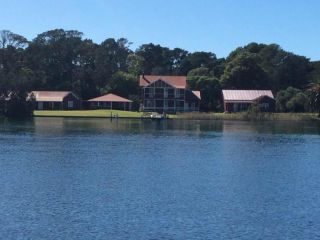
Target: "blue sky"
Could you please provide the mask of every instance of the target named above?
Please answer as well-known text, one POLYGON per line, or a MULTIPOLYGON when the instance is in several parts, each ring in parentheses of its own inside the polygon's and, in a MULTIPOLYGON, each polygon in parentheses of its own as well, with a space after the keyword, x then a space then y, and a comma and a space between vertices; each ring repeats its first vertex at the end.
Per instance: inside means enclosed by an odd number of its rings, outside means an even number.
POLYGON ((7 29, 31 39, 40 33, 54 28, 74 29, 83 32, 85 38, 89 38, 98 43, 109 37, 119 38, 124 37, 133 42, 133 49, 144 43, 151 43, 160 44, 171 48, 178 47, 191 51, 212 51, 219 57, 225 57, 236 47, 245 45, 251 42, 268 43, 279 43, 285 50, 306 56, 314 60, 320 60, 320 0, 314 0, 167 0, 40 0, 0 0, 2 20, 0 24, 0 29, 7 29))

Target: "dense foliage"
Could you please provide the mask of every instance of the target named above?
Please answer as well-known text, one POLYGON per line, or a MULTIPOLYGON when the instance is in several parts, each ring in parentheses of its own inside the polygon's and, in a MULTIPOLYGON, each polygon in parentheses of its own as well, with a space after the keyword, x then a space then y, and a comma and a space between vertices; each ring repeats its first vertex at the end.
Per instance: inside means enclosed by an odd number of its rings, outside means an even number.
MULTIPOLYGON (((71 90, 85 100, 110 91, 123 96, 132 98, 137 102, 139 98, 138 75, 143 74, 174 75, 187 75, 189 85, 192 89, 201 91, 202 99, 201 109, 205 111, 221 111, 221 89, 272 89, 277 97, 277 110, 282 111, 319 111, 319 95, 318 88, 320 76, 320 62, 311 62, 308 58, 284 51, 281 47, 275 44, 270 45, 253 43, 236 49, 226 58, 217 58, 213 52, 190 52, 179 48, 171 49, 150 43, 144 44, 134 51, 130 49, 130 42, 125 38, 117 39, 109 38, 98 45, 89 39, 84 39, 82 33, 77 31, 66 31, 62 29, 56 29, 39 34, 32 42, 19 35, 6 30, 0 31, 0 102, 14 92, 14 96, 24 96, 31 90, 71 90)), ((0 106, 4 106, 3 102, 0 106)))

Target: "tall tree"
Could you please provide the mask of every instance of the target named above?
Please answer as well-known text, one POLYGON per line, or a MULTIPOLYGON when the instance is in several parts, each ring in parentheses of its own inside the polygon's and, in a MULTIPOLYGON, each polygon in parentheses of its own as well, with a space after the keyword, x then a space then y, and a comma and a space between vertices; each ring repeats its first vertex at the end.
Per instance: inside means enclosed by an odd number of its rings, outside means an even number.
POLYGON ((26 50, 26 55, 28 66, 35 71, 45 73, 45 83, 41 86, 38 87, 42 89, 59 90, 71 90, 76 80, 73 74, 75 69, 79 66, 79 49, 81 48, 82 40, 82 33, 74 30, 68 31, 61 29, 57 29, 49 31, 40 34, 31 42, 26 50))
MULTIPOLYGON (((289 86, 292 86, 296 88, 303 88, 307 86, 308 80, 308 76, 312 69, 309 59, 301 56, 296 55, 292 53, 284 51, 279 45, 273 44, 267 45, 265 44, 251 43, 246 46, 237 48, 237 49, 230 53, 227 59, 227 63, 228 65, 244 54, 256 56, 255 64, 267 74, 268 84, 269 84, 268 88, 270 88, 275 91, 285 89, 289 86)), ((260 83, 265 81, 265 79, 261 79, 260 83)))
POLYGON ((268 76, 264 70, 259 64, 260 58, 257 54, 248 52, 245 51, 235 55, 227 59, 227 63, 225 68, 224 73, 221 78, 221 81, 224 88, 237 89, 264 89, 270 87, 268 76))
POLYGON ((187 78, 189 87, 192 89, 199 90, 201 93, 201 105, 200 107, 202 111, 220 111, 221 109, 221 85, 219 79, 215 78, 210 71, 210 69, 204 67, 200 67, 192 70, 189 72, 187 78))
POLYGON ((172 72, 171 53, 169 48, 164 47, 150 43, 151 44, 145 44, 141 46, 136 50, 136 54, 142 59, 142 72, 145 74, 166 75, 170 75, 172 72))
POLYGON ((203 67, 210 69, 213 73, 214 76, 214 68, 217 62, 217 59, 215 54, 210 52, 195 52, 187 55, 184 59, 182 63, 181 70, 184 74, 186 74, 191 70, 196 68, 203 67))
POLYGON ((100 44, 96 50, 95 55, 95 64, 96 68, 95 73, 95 77, 97 80, 98 87, 102 87, 106 85, 109 80, 112 76, 114 74, 119 71, 124 71, 124 72, 128 71, 128 66, 127 57, 133 52, 129 48, 130 44, 127 39, 122 38, 117 40, 110 38, 104 41, 100 44))
POLYGON ((14 48, 23 48, 27 46, 28 42, 26 38, 18 34, 12 33, 11 31, 7 30, 0 30, 0 48, 4 49, 10 46, 14 48))

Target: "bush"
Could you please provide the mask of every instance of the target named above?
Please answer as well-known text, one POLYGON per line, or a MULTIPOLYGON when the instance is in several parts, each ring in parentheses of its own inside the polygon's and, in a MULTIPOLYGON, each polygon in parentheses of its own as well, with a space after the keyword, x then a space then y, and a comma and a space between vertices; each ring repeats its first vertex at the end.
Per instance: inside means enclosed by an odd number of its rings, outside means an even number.
POLYGON ((26 94, 23 94, 11 93, 3 105, 3 107, 2 111, 6 117, 10 118, 14 118, 31 117, 33 113, 34 107, 34 101, 32 100, 26 100, 26 94))
POLYGON ((300 92, 295 95, 286 103, 286 107, 289 112, 305 112, 309 110, 309 101, 308 97, 304 93, 300 92))
POLYGON ((310 101, 308 95, 301 91, 301 90, 294 88, 290 87, 285 90, 279 91, 276 97, 276 110, 279 112, 304 112, 309 111, 309 103, 310 101))

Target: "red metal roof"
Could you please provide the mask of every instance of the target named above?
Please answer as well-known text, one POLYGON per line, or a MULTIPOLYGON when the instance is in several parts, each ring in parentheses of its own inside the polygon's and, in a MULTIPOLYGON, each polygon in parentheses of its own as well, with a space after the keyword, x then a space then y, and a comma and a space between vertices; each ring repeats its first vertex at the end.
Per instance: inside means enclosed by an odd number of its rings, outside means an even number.
POLYGON ((162 80, 172 86, 176 88, 185 89, 187 84, 187 80, 186 76, 165 76, 147 75, 141 75, 140 78, 139 83, 140 87, 144 87, 149 85, 154 82, 160 80, 162 80))
POLYGON ((132 102, 131 100, 127 99, 111 93, 104 95, 99 97, 88 100, 88 101, 93 102, 128 102, 128 103, 132 102))
POLYGON ((253 101, 258 98, 265 96, 267 96, 273 99, 274 99, 274 97, 271 90, 222 90, 224 100, 227 101, 249 101, 247 102, 253 101))
POLYGON ((58 102, 64 101, 63 100, 67 95, 72 94, 77 98, 78 97, 71 92, 69 91, 32 91, 31 93, 35 98, 36 101, 41 101, 45 102, 49 101, 58 102))

